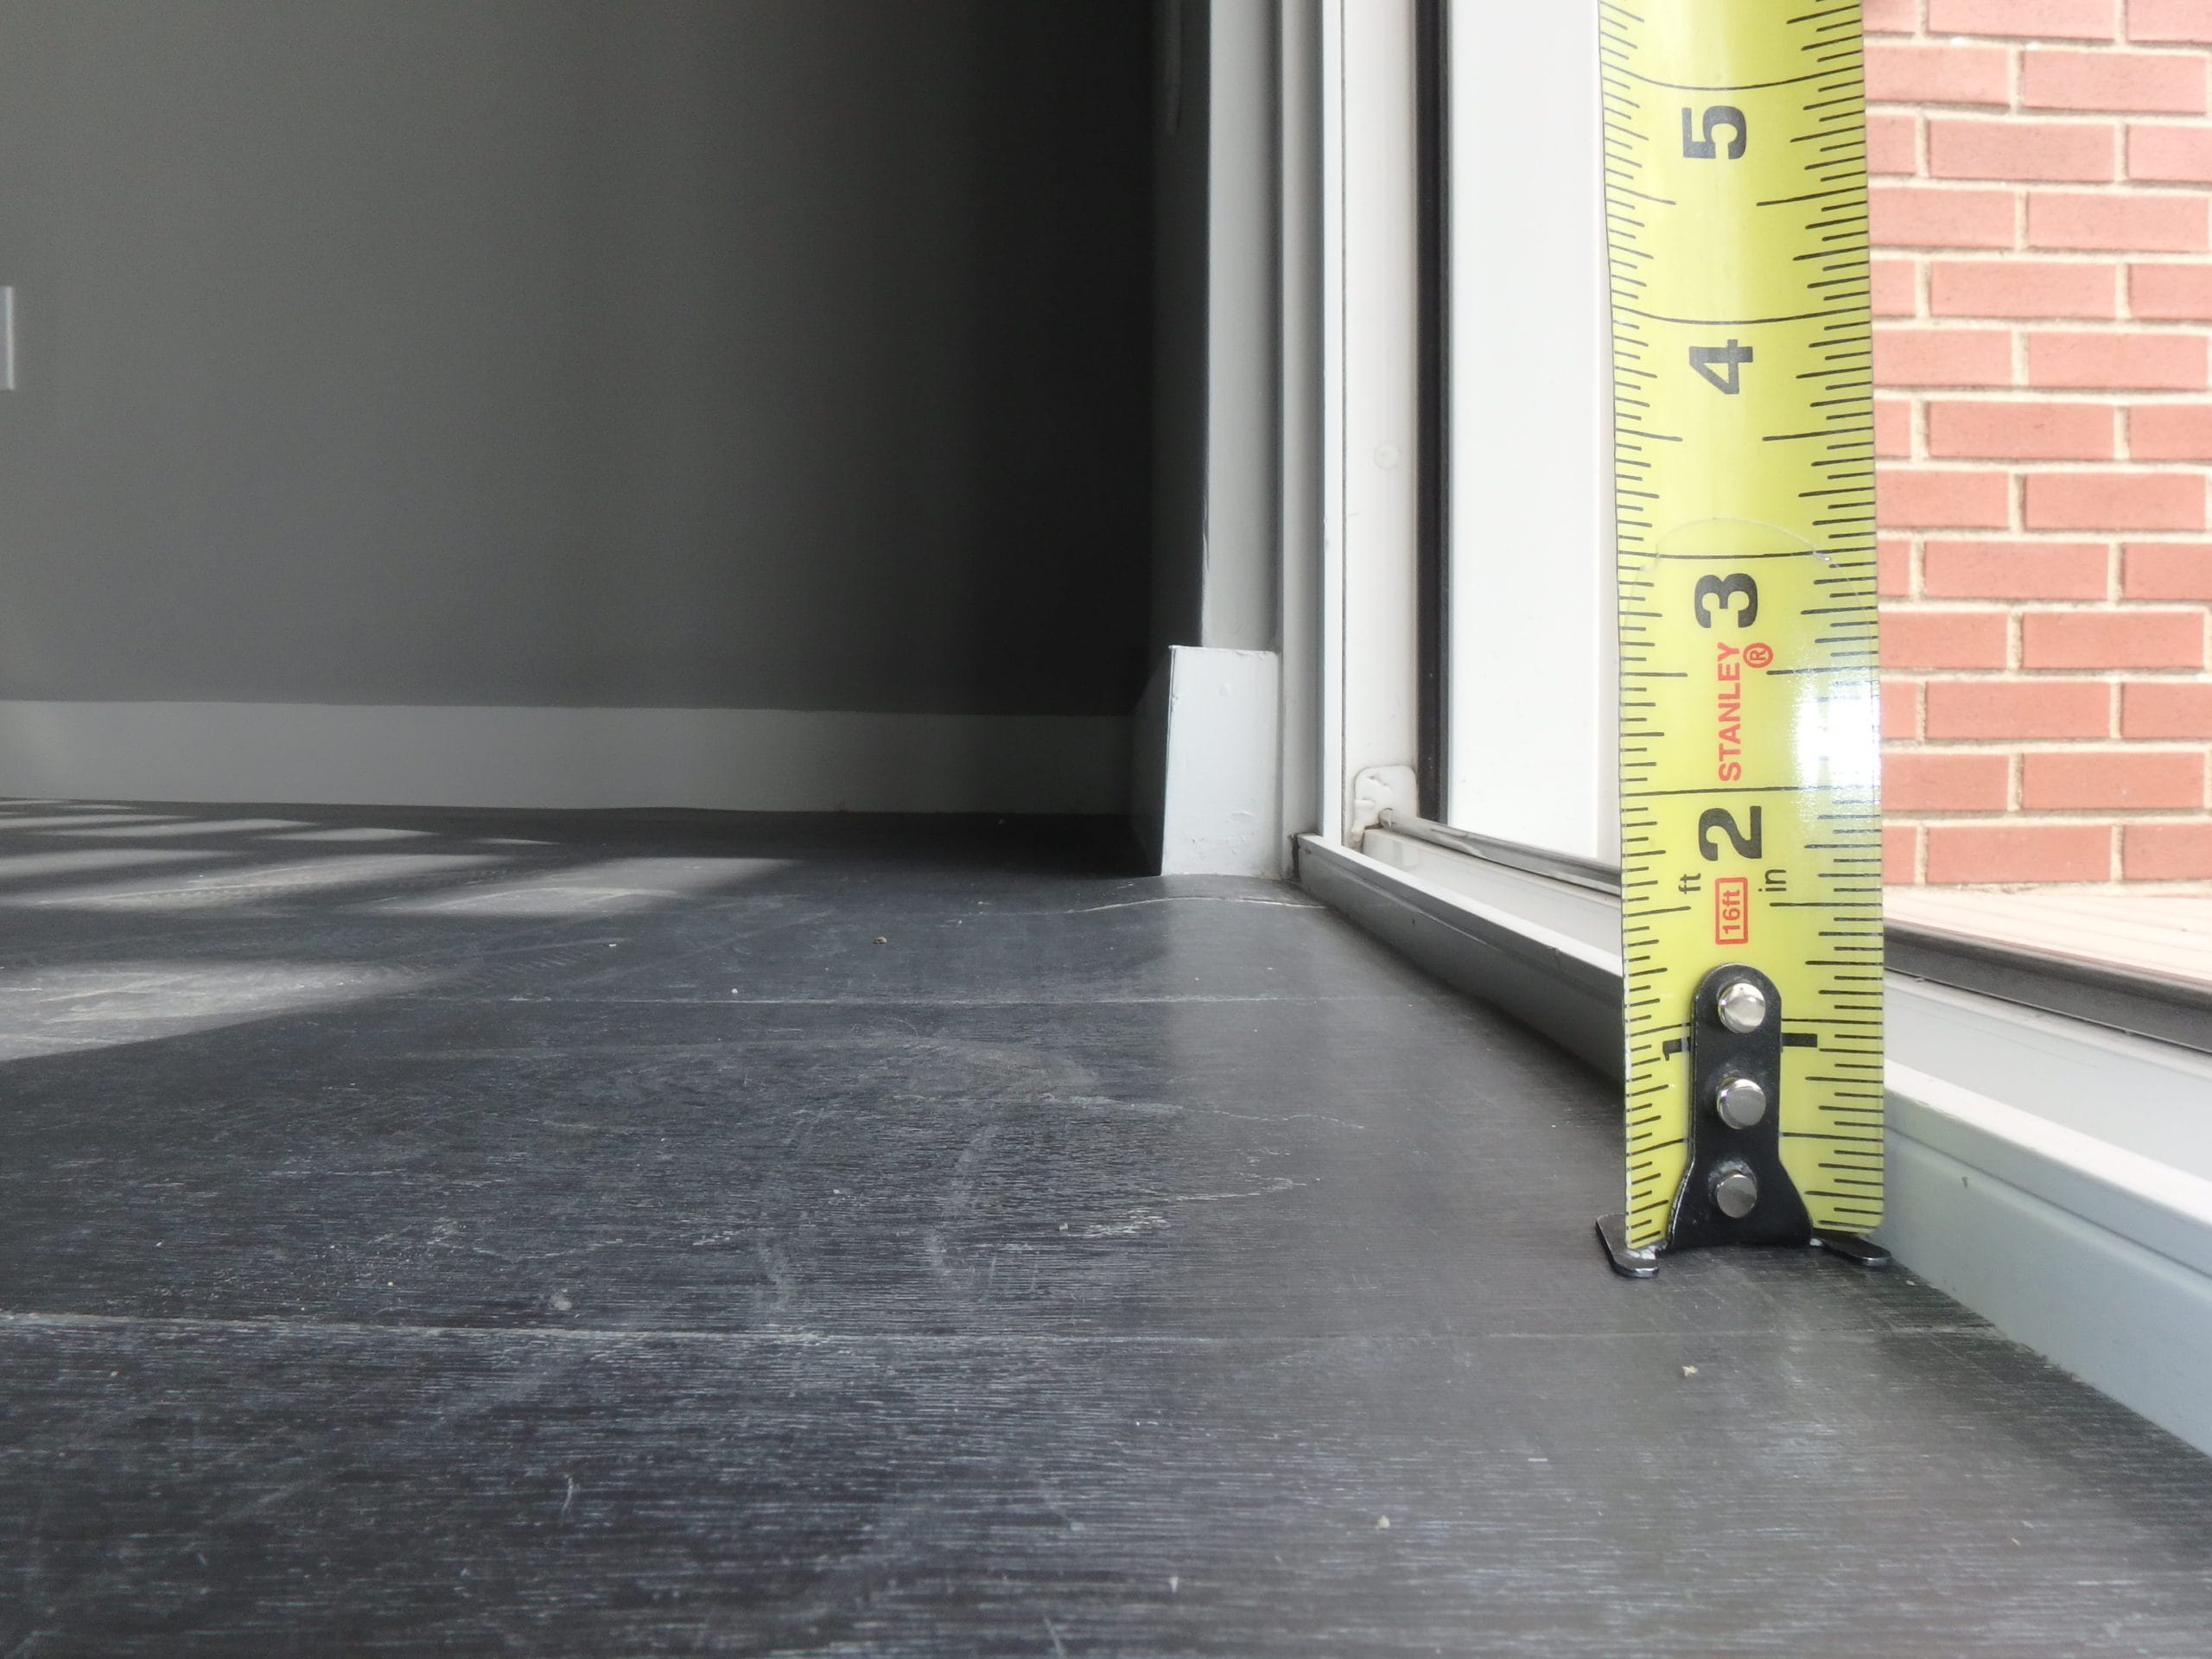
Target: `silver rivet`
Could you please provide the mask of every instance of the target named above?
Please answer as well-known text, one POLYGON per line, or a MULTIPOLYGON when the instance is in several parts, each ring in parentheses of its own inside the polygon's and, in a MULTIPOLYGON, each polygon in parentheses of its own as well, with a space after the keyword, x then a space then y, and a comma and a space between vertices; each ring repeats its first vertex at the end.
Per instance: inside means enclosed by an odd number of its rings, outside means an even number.
POLYGON ((1741 1219, 1751 1212, 1758 1200, 1758 1180, 1749 1166, 1738 1161, 1732 1160, 1717 1169, 1711 1181, 1711 1192, 1713 1203, 1730 1219, 1741 1219))
POLYGON ((1737 1077, 1729 1078, 1718 1090, 1715 1103, 1717 1111, 1723 1121, 1733 1128, 1746 1129, 1758 1123, 1766 1115, 1769 1098, 1764 1088, 1753 1079, 1737 1077))
POLYGON ((1721 990, 1717 999, 1717 1008, 1721 1022, 1732 1032, 1744 1035, 1758 1030, 1767 1021, 1769 1008, 1767 995, 1758 985, 1747 980, 1734 980, 1721 990))

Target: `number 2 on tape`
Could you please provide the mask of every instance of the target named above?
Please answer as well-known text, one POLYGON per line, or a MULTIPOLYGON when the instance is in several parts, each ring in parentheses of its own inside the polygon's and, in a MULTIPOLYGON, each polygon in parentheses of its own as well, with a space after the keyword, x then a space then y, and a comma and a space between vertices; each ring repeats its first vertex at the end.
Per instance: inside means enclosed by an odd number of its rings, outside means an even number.
POLYGON ((1855 6, 1783 7, 1764 0, 1599 0, 1615 408, 1627 1144, 1625 1210, 1599 1224, 1615 1267, 1643 1277, 1663 1252, 1712 1244, 1821 1244, 1862 1262, 1886 1259, 1864 1238, 1882 1208, 1882 937, 1872 361, 1861 44, 1855 6))

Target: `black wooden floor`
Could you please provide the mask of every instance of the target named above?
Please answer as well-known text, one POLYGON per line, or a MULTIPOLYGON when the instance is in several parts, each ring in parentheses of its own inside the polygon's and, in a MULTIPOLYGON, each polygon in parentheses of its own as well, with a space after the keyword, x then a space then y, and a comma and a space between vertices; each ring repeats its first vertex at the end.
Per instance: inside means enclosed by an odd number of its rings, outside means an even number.
POLYGON ((149 809, 13 805, 1 842, 0 1655, 880 1653, 2098 1656, 2212 1653, 2212 1466, 1912 1281, 1792 1255, 1685 1257, 1645 1286, 1611 1276, 1590 1228, 1618 1186, 1617 1108, 1607 1086, 1510 1024, 1440 990, 1286 887, 1116 874, 1109 837, 990 827, 149 809))

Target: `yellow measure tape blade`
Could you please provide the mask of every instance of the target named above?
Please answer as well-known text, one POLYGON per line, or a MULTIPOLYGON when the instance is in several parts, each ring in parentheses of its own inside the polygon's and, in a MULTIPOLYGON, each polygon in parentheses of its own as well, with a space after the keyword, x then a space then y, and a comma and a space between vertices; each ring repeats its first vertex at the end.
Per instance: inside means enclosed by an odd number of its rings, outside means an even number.
POLYGON ((1699 1123, 1683 1048, 1700 982, 1725 963, 1756 967, 1779 989, 1783 1044, 1778 1117, 1781 1158, 1816 1231, 1859 1234, 1879 1221, 1882 1198, 1881 891, 1873 444, 1861 46, 1859 0, 1634 0, 1633 8, 1600 0, 1606 192, 1613 318, 1628 1129, 1627 1242, 1663 1244, 1699 1123))

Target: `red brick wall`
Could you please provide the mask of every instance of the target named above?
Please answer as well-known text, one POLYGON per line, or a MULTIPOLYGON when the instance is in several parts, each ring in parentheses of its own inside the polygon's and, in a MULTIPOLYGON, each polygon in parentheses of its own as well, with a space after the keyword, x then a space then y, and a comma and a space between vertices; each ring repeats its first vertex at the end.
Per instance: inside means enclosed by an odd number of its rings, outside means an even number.
POLYGON ((2211 531, 2206 491, 2212 432, 2212 0, 1866 0, 1880 492, 1889 880, 1933 883, 2212 880, 2211 531))

